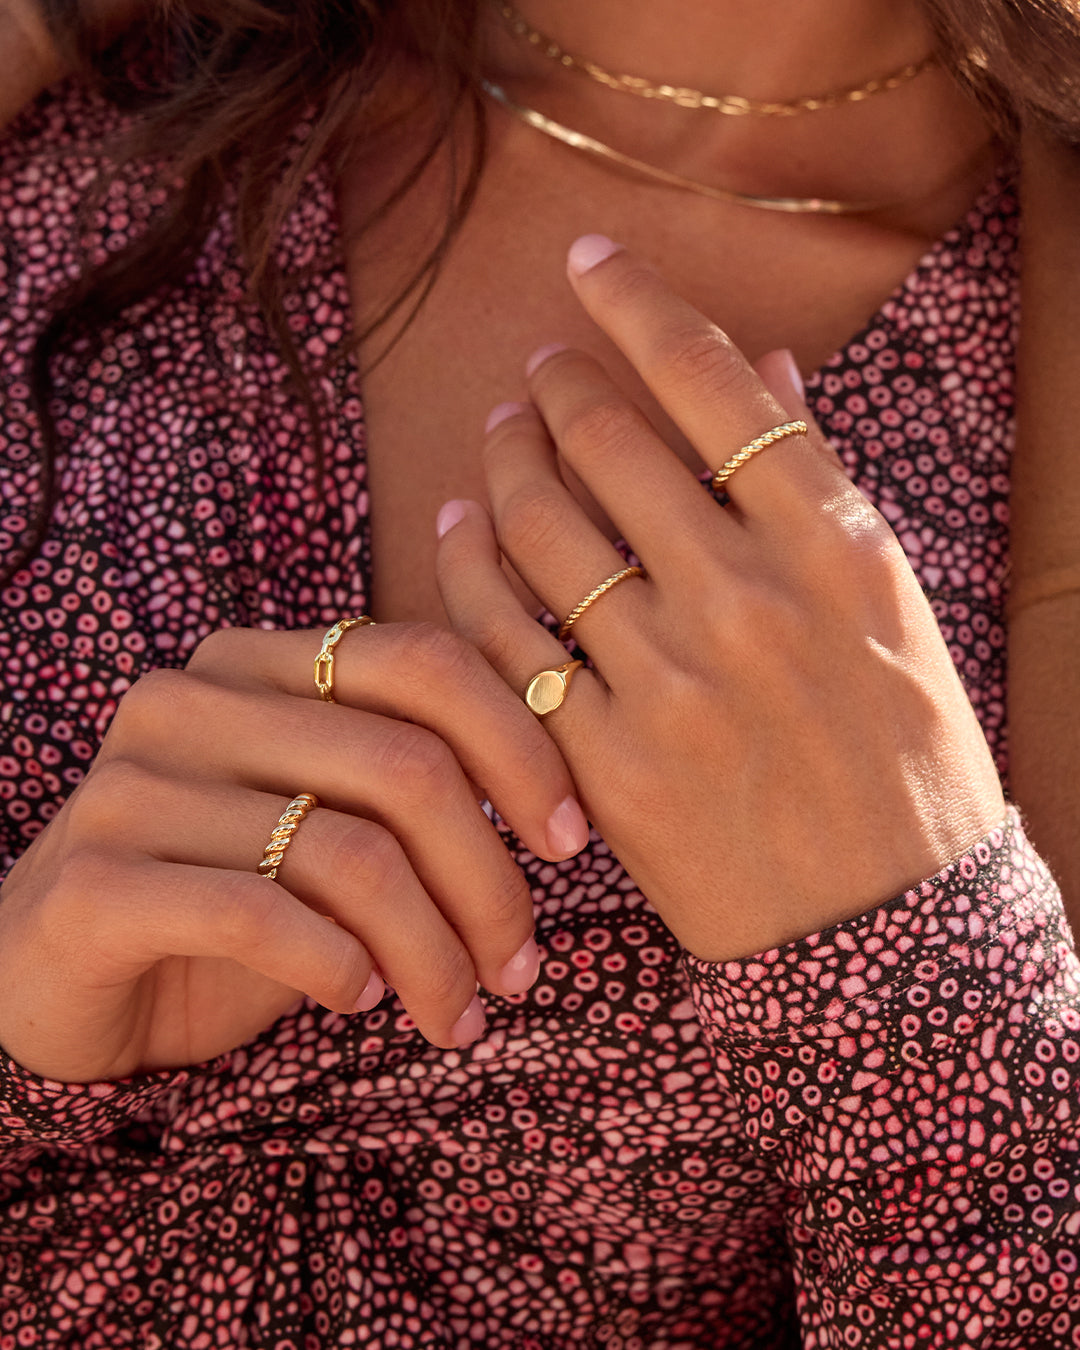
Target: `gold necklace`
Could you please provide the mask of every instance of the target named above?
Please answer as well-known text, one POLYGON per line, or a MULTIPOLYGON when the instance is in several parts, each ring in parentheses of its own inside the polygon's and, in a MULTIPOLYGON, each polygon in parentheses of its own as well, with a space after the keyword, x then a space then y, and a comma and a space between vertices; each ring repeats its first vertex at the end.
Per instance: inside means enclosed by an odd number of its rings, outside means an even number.
POLYGON ((665 84, 655 85, 638 76, 611 73, 593 61, 569 53, 547 35, 536 29, 511 5, 502 0, 499 9, 511 32, 534 46, 546 57, 569 69, 577 70, 602 85, 642 97, 672 102, 683 108, 709 110, 732 116, 784 117, 827 109, 863 101, 875 95, 899 88, 936 64, 937 56, 933 53, 916 62, 862 85, 822 95, 801 97, 788 102, 767 102, 736 95, 711 95, 698 90, 665 84))
POLYGON ((895 202, 853 202, 814 197, 802 198, 763 196, 743 193, 691 180, 622 153, 592 137, 568 127, 535 110, 514 102, 500 86, 484 80, 481 85, 487 95, 520 120, 546 135, 576 150, 668 187, 690 192, 717 201, 776 212, 827 215, 853 215, 882 210, 900 204, 895 202))

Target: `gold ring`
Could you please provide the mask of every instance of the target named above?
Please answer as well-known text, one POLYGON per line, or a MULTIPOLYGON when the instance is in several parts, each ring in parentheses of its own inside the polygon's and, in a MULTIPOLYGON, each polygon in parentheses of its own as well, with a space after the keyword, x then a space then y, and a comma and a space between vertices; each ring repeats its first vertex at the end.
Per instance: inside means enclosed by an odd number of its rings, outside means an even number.
POLYGON ((794 420, 778 426, 751 441, 723 464, 716 472, 712 481, 712 489, 718 489, 729 479, 734 472, 758 452, 788 437, 808 434, 808 426, 804 420, 794 420))
POLYGON ((314 679, 317 690, 324 701, 332 703, 336 702, 333 691, 334 677, 334 648, 346 631, 352 627, 374 625, 375 621, 367 615, 339 620, 327 630, 322 641, 322 646, 314 661, 314 679))
POLYGON ((564 641, 574 624, 594 602, 620 582, 631 577, 645 577, 644 568, 637 566, 629 566, 622 569, 604 581, 592 591, 569 613, 560 626, 557 637, 564 641))
POLYGON ((317 797, 309 793, 301 793, 292 799, 280 817, 271 835, 257 870, 270 880, 276 879, 277 870, 297 828, 308 812, 319 804, 317 797))
POLYGON ((524 695, 524 700, 529 708, 538 716, 542 717, 555 710, 561 705, 575 673, 584 664, 579 660, 573 660, 557 668, 544 670, 540 672, 531 679, 524 695))

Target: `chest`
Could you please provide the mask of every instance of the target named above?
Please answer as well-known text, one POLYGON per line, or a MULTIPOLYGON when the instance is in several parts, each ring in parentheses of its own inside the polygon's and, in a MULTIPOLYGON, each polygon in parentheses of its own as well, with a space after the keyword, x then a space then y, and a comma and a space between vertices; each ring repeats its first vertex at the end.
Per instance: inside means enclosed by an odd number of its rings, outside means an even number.
MULTIPOLYGON (((790 347, 804 373, 815 370, 860 328, 916 264, 936 234, 964 210, 972 186, 961 182, 925 227, 901 231, 851 219, 776 214, 720 203, 629 179, 541 140, 522 147, 512 137, 494 146, 474 201, 420 310, 385 351, 393 324, 360 347, 372 506, 373 610, 383 620, 442 616, 433 571, 435 515, 448 497, 485 498, 479 454, 486 415, 495 403, 525 397, 524 364, 534 348, 555 340, 593 353, 694 467, 697 459, 624 359, 577 305, 565 278, 566 248, 582 232, 605 233, 649 259, 676 289, 728 332, 752 360, 776 347, 790 347)), ((434 240, 445 197, 436 182, 405 209, 391 214, 345 253, 355 321, 361 332, 434 240)), ((346 190, 341 202, 347 227, 356 205, 346 190)))

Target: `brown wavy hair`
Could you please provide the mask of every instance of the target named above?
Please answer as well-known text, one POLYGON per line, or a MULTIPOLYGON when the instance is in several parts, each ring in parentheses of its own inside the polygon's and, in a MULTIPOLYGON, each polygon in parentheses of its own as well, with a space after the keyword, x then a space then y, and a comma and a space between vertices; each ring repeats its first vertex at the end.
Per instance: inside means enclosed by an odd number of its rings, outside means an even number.
MULTIPOLYGON (((439 263, 472 199, 484 159, 477 0, 142 0, 140 22, 111 45, 87 18, 81 0, 41 0, 56 41, 70 63, 114 100, 138 111, 133 129, 101 175, 99 192, 123 165, 147 156, 164 165, 173 189, 168 206, 139 239, 84 274, 62 298, 36 346, 31 382, 43 440, 39 511, 5 577, 40 544, 51 513, 57 460, 62 451, 49 410, 51 363, 62 343, 94 331, 158 288, 182 280, 222 208, 227 184, 235 191, 238 240, 247 267, 249 292, 264 314, 307 406, 316 448, 321 444, 319 410, 285 318, 284 299, 297 278, 283 277, 274 265, 275 236, 314 164, 339 157, 387 133, 403 110, 383 98, 389 77, 406 61, 423 69, 431 132, 384 201, 375 203, 366 222, 370 227, 410 190, 443 145, 459 145, 448 133, 465 108, 471 115, 472 140, 454 168, 455 182, 440 238, 388 306, 352 341, 357 344, 395 319, 398 336, 434 282, 439 263), (130 83, 135 51, 145 76, 137 89, 130 83)), ((1076 0, 920 0, 934 28, 944 62, 986 107, 1007 139, 1027 122, 1037 121, 1065 142, 1080 145, 1080 3, 1076 0)))

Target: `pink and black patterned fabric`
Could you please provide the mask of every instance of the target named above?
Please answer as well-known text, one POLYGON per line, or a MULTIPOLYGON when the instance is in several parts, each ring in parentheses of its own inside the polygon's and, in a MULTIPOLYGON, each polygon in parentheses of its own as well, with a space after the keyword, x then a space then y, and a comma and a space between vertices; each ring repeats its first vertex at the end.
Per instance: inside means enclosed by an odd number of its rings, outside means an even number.
MULTIPOLYGON (((1005 823, 940 874, 860 917, 749 960, 710 965, 685 956, 602 840, 563 864, 537 860, 506 835, 532 886, 543 964, 536 988, 516 998, 490 998, 486 1037, 461 1052, 431 1048, 395 1001, 348 1019, 307 1004, 252 1043, 209 1064, 120 1083, 64 1086, 0 1064, 0 1347, 166 1350, 418 1350, 738 1350, 1080 1347, 1080 973, 1055 886, 1011 811, 1005 823)), ((87 768, 120 696, 145 669, 181 663, 220 624, 320 627, 363 608, 370 562, 361 393, 348 365, 320 379, 330 454, 317 493, 303 415, 265 329, 244 298, 229 222, 223 219, 182 290, 157 296, 57 364, 56 414, 66 448, 49 539, 2 593, 0 791, 7 866, 51 818, 87 768)), ((855 479, 893 524, 925 586, 1000 766, 1005 769, 1003 614, 1016 310, 1016 202, 1004 176, 807 389, 855 479)), ((36 493, 36 426, 27 405, 27 357, 57 289, 75 266, 76 211, 93 170, 86 150, 112 122, 107 109, 70 89, 44 98, 0 148, 0 549, 19 539, 36 493)), ((313 369, 348 326, 348 300, 329 185, 317 176, 283 233, 282 262, 308 273, 292 314, 313 369)), ((131 174, 92 221, 94 249, 116 247, 157 205, 150 177, 131 174)))

